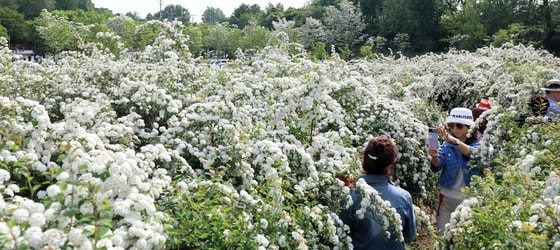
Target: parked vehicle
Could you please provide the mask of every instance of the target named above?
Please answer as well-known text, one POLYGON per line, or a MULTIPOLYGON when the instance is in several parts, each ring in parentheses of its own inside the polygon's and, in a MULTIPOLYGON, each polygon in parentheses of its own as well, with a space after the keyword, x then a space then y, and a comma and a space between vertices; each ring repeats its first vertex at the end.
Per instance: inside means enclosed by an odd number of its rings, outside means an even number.
POLYGON ((220 68, 227 64, 227 60, 225 59, 214 59, 210 61, 209 65, 212 66, 220 67, 220 68))

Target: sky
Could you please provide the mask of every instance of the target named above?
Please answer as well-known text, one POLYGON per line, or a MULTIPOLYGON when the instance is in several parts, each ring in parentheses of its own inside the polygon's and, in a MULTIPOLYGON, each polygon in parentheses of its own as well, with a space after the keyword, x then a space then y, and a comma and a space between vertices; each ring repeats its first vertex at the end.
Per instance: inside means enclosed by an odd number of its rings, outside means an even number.
MULTIPOLYGON (((230 17, 235 8, 239 7, 242 3, 249 5, 258 4, 263 11, 269 2, 275 5, 281 2, 286 10, 288 7, 301 8, 310 0, 161 0, 162 4, 161 9, 168 5, 180 5, 184 7, 188 10, 195 22, 201 22, 201 17, 207 7, 220 8, 226 17, 230 17)), ((92 1, 96 8, 106 8, 110 10, 115 14, 120 13, 125 14, 128 12, 137 12, 139 16, 143 18, 150 13, 154 14, 160 10, 160 0, 92 0, 92 1)))

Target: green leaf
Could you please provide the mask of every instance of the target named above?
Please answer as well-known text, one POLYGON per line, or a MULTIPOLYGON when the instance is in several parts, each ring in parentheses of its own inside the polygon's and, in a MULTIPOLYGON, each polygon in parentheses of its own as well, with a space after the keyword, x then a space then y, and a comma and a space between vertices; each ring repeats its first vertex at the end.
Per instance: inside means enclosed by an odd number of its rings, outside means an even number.
POLYGON ((100 227, 98 233, 101 237, 102 236, 106 234, 109 230, 109 227, 100 227))
POLYGON ((80 166, 79 167, 78 169, 82 171, 84 171, 88 169, 88 165, 86 164, 84 164, 80 166))
POLYGON ((111 217, 107 216, 105 216, 99 220, 98 223, 98 224, 108 226, 106 227, 111 227, 113 226, 113 222, 111 217))
POLYGON ((62 215, 67 217, 71 217, 75 216, 78 212, 78 210, 76 209, 68 209, 70 210, 66 210, 65 213, 64 211, 62 215))

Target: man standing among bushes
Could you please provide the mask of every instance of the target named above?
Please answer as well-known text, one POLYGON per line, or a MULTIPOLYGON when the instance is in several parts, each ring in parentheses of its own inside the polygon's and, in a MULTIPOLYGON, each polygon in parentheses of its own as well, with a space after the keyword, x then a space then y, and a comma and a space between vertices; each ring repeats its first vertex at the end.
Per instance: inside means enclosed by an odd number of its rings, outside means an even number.
POLYGON ((546 114, 547 117, 551 119, 557 119, 560 114, 560 104, 558 103, 560 100, 560 80, 556 79, 552 79, 547 82, 547 86, 541 89, 545 91, 549 104, 546 114))

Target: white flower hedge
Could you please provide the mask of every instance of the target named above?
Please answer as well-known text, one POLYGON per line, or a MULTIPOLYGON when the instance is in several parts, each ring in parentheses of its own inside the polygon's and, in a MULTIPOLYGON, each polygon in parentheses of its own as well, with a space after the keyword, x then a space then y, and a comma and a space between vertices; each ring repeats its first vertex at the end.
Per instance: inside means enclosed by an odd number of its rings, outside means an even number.
MULTIPOLYGON (((360 173, 360 152, 370 137, 389 135, 399 147, 399 158, 395 167, 394 183, 410 191, 417 206, 434 207, 437 190, 436 176, 430 173, 426 146, 427 128, 442 123, 447 109, 456 106, 472 107, 482 97, 489 96, 495 108, 489 116, 489 132, 498 135, 508 134, 497 125, 501 120, 500 112, 520 116, 527 112, 525 100, 548 79, 559 76, 559 60, 541 51, 521 46, 482 49, 473 53, 454 51, 411 58, 392 56, 347 63, 334 54, 330 60, 316 62, 307 58, 300 45, 290 44, 281 32, 263 52, 250 59, 242 57, 221 68, 209 67, 203 60, 191 57, 181 23, 153 21, 145 25, 159 27, 161 35, 143 51, 120 50, 115 56, 109 49, 120 48, 118 37, 105 36, 107 44, 85 44, 80 52, 65 52, 40 64, 12 60, 4 40, 0 54, 0 243, 3 249, 39 248, 94 249, 235 248, 292 249, 323 248, 346 249, 352 245, 338 214, 342 200, 347 199, 349 190, 337 176, 358 177, 360 173)), ((392 214, 392 209, 382 207, 370 210, 383 214, 392 214)), ((500 150, 499 139, 486 139, 484 144, 495 143, 500 150)), ((419 220, 429 221, 429 216, 419 212, 419 220)), ((387 225, 399 224, 389 216, 387 225)))

